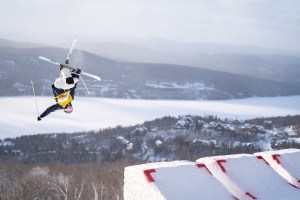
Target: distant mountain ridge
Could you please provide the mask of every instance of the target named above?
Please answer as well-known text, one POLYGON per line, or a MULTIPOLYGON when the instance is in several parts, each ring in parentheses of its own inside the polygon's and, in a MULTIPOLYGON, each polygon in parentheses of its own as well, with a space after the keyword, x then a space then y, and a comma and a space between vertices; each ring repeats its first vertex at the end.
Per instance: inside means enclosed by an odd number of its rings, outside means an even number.
POLYGON ((175 64, 180 65, 191 66, 232 73, 246 75, 269 80, 284 81, 299 81, 300 69, 300 52, 290 51, 286 50, 270 49, 252 46, 241 45, 198 43, 178 42, 156 38, 152 38, 141 40, 129 39, 117 42, 115 41, 104 41, 96 43, 85 43, 81 44, 81 49, 93 52, 99 55, 121 61, 175 64))
POLYGON ((21 48, 34 48, 43 47, 47 45, 45 45, 29 42, 25 42, 17 41, 6 39, 0 38, 0 47, 4 47, 21 48))
MULTIPOLYGON (((253 77, 181 65, 152 63, 120 62, 80 50, 75 50, 71 58, 71 65, 78 67, 91 73, 99 74, 102 78, 101 83, 88 78, 84 78, 93 96, 121 98, 167 99, 219 99, 242 98, 257 96, 278 96, 295 95, 300 94, 300 88, 298 82, 288 82, 265 80, 253 77)), ((0 96, 23 95, 32 95, 30 80, 35 81, 36 91, 38 95, 52 95, 50 86, 58 75, 59 71, 57 66, 46 63, 37 57, 41 55, 55 60, 59 62, 63 62, 67 53, 67 49, 63 49, 51 47, 19 48, 11 47, 0 45, 0 86, 0 96)), ((78 85, 77 95, 84 95, 87 93, 81 83, 78 85)))

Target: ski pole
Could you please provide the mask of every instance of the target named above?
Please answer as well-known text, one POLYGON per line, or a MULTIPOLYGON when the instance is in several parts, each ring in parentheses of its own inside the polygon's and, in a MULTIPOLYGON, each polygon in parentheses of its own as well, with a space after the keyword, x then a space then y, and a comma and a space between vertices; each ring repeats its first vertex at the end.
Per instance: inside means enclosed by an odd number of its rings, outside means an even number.
POLYGON ((79 76, 85 87, 88 93, 89 95, 90 93, 90 92, 87 87, 81 76, 79 76))
POLYGON ((35 100, 36 107, 38 116, 40 116, 38 107, 36 99, 35 90, 34 89, 33 82, 31 79, 31 82, 33 93, 35 100))

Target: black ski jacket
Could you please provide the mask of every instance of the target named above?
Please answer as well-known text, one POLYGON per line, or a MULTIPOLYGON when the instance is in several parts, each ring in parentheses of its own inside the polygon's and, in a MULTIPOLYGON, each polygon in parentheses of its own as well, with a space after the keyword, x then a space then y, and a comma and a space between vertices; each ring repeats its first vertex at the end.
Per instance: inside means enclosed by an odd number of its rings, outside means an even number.
MULTIPOLYGON (((75 92, 76 86, 77 88, 77 82, 74 87, 67 90, 62 89, 58 88, 55 87, 53 83, 52 88, 52 89, 54 97, 58 97, 57 96, 66 92, 69 91, 72 98, 74 101, 75 92)), ((52 112, 54 112, 58 110, 65 109, 60 105, 58 104, 60 103, 57 103, 47 108, 40 116, 40 118, 43 118, 50 114, 52 112)), ((74 77, 77 75, 73 74, 71 75, 74 77)), ((78 74, 77 76, 79 77, 78 74)), ((57 102, 57 99, 56 100, 57 102)))

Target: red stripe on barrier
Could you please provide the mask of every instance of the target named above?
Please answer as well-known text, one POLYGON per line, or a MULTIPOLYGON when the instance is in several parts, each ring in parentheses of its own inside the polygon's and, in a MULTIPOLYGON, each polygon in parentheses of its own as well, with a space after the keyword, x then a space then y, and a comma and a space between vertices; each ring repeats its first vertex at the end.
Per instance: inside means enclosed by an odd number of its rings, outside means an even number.
POLYGON ((205 164, 196 164, 197 167, 201 168, 204 167, 212 176, 212 174, 205 164))
POLYGON ((245 194, 253 199, 257 199, 257 198, 248 192, 245 193, 245 194))
POLYGON ((221 168, 224 173, 226 173, 226 171, 223 165, 222 164, 222 163, 226 163, 226 160, 216 160, 217 163, 221 168))
POLYGON ((291 183, 288 183, 295 188, 300 189, 300 188, 295 185, 291 183))
POLYGON ((255 156, 259 159, 262 160, 268 165, 270 164, 261 156, 255 156))
POLYGON ((281 163, 278 157, 280 157, 280 155, 279 154, 275 154, 273 155, 272 156, 273 160, 275 160, 278 164, 282 164, 281 163))
POLYGON ((155 181, 151 174, 152 173, 157 171, 154 169, 150 169, 148 170, 144 170, 144 174, 146 177, 148 181, 149 183, 150 181, 150 183, 155 181))

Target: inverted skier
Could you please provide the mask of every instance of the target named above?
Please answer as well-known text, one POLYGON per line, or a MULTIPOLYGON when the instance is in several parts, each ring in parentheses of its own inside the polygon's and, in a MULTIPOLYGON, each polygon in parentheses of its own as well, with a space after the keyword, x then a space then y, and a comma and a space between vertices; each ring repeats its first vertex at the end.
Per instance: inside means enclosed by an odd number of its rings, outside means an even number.
POLYGON ((71 103, 74 99, 75 91, 81 70, 80 69, 72 70, 72 71, 62 66, 60 69, 60 76, 57 78, 52 86, 53 95, 54 95, 56 102, 57 103, 49 107, 39 116, 37 118, 38 121, 50 114, 52 112, 63 109, 65 113, 71 113, 73 110, 72 103, 71 103))
MULTIPOLYGON (((56 102, 57 103, 49 107, 40 115, 37 118, 38 121, 50 114, 52 112, 63 109, 65 113, 70 113, 74 110, 71 103, 74 99, 75 91, 79 77, 82 74, 89 77, 93 78, 99 81, 102 79, 99 76, 82 71, 80 69, 69 66, 69 60, 73 50, 78 39, 74 39, 72 45, 69 50, 67 57, 67 58, 64 64, 62 64, 50 59, 39 55, 39 59, 43 60, 50 63, 54 64, 60 67, 60 76, 57 78, 52 86, 53 95, 54 95, 56 102)), ((81 79, 83 83, 87 90, 88 90, 82 79, 81 79)))

